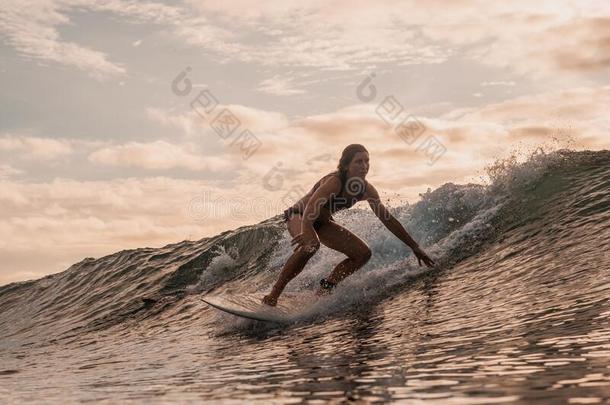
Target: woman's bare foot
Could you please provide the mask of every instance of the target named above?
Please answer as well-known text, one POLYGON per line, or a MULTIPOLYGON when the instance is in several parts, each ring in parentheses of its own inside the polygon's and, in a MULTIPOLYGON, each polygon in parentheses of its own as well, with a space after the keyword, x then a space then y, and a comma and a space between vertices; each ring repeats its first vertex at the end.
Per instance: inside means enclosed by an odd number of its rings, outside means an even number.
POLYGON ((277 298, 272 296, 271 294, 269 295, 265 295, 267 296, 263 297, 262 302, 263 303, 270 306, 276 306, 277 304, 277 298))

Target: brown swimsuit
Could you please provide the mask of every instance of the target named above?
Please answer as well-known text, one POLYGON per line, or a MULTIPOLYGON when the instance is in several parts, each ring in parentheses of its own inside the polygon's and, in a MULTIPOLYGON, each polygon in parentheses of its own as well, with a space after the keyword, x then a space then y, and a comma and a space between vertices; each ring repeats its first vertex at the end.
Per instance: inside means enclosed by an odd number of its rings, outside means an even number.
MULTIPOLYGON (((362 199, 366 191, 367 184, 365 180, 363 189, 358 195, 352 196, 348 196, 345 189, 346 180, 341 178, 339 173, 336 171, 325 176, 314 185, 308 194, 292 206, 285 210, 283 214, 285 223, 289 220, 292 215, 297 214, 302 214, 304 210, 305 204, 303 201, 307 196, 311 197, 324 179, 330 176, 338 176, 342 181, 341 190, 338 196, 331 195, 330 199, 322 206, 327 209, 331 214, 335 212, 340 210, 349 208, 362 199)), ((314 229, 317 230, 325 223, 318 217, 313 224, 314 229)), ((328 221, 334 221, 331 215, 329 215, 328 221)))

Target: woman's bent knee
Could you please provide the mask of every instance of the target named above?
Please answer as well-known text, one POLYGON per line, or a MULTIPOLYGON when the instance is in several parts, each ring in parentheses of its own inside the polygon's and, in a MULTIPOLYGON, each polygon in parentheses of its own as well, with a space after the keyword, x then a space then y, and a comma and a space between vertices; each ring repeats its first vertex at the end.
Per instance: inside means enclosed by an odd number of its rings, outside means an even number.
POLYGON ((361 265, 363 265, 367 263, 370 259, 372 255, 372 253, 371 249, 367 247, 367 248, 362 250, 359 254, 354 257, 351 258, 361 265))

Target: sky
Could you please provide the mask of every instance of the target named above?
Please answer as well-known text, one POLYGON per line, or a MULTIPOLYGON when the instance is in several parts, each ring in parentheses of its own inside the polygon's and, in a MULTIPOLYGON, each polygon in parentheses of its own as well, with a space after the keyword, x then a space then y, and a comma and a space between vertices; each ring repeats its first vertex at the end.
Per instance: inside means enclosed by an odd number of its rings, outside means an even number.
POLYGON ((335 169, 343 147, 359 142, 369 149, 371 167, 367 179, 389 204, 415 203, 421 193, 447 183, 485 182, 485 167, 512 154, 523 155, 537 149, 607 150, 610 139, 610 6, 606 0, 502 1, 431 0, 427 2, 405 1, 176 0, 163 2, 120 0, 0 0, 0 285, 59 272, 87 257, 99 257, 126 249, 157 247, 186 240, 196 240, 275 216, 306 192, 321 176, 335 169))

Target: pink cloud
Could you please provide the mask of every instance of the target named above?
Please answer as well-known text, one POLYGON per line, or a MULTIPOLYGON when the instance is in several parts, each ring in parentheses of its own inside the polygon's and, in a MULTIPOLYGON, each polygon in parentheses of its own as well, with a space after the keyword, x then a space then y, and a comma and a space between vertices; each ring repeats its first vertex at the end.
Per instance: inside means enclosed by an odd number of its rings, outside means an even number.
POLYGON ((216 156, 203 156, 188 145, 180 146, 164 141, 159 140, 154 142, 148 143, 129 142, 121 145, 106 147, 93 152, 89 156, 89 160, 95 163, 116 166, 135 167, 153 170, 165 170, 175 168, 181 168, 198 171, 218 171, 230 169, 233 166, 230 160, 220 158, 216 156))
POLYGON ((74 151, 70 142, 62 139, 58 140, 50 138, 43 138, 27 136, 17 136, 8 134, 0 137, 0 151, 5 151, 16 152, 19 156, 30 159, 53 160, 70 154, 74 151))

